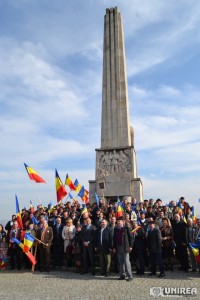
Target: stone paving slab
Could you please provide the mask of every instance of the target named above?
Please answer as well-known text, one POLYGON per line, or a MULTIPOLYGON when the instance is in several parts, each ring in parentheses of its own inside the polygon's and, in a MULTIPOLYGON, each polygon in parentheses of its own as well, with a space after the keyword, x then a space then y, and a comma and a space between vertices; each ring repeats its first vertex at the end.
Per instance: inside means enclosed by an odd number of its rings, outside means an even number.
MULTIPOLYGON (((118 276, 114 274, 107 278, 98 276, 86 275, 80 275, 73 272, 63 271, 55 271, 48 273, 43 273, 37 272, 33 273, 26 271, 9 271, 5 270, 0 272, 0 299, 5 300, 52 300, 56 299, 63 300, 115 300, 122 299, 126 300, 139 299, 164 299, 164 297, 150 297, 150 288, 155 287, 197 287, 197 297, 187 297, 187 299, 200 299, 200 273, 166 272, 166 277, 161 279, 157 277, 149 277, 147 273, 144 277, 139 277, 135 275, 133 281, 117 281, 118 276)), ((171 297, 171 299, 183 299, 183 297, 171 297)))

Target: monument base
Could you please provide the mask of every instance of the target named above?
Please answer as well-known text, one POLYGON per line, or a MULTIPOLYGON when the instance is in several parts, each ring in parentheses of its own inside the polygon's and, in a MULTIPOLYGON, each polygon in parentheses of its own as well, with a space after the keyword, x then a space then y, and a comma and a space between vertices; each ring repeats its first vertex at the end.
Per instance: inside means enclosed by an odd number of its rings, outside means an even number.
POLYGON ((142 182, 140 178, 139 178, 132 180, 131 183, 128 181, 123 181, 120 183, 115 181, 115 182, 100 181, 90 180, 89 183, 89 201, 91 204, 95 202, 96 202, 96 200, 94 194, 96 192, 99 198, 103 198, 104 199, 106 203, 111 200, 112 200, 116 201, 119 196, 121 201, 122 200, 126 199, 130 202, 132 198, 137 198, 135 199, 139 202, 143 202, 143 189, 142 182), (109 186, 109 189, 105 189, 106 185, 109 186))
POLYGON ((133 145, 128 147, 112 148, 100 149, 96 149, 96 181, 89 181, 89 189, 90 201, 91 203, 95 201, 94 192, 96 192, 99 197, 103 197, 107 200, 126 197, 131 198, 135 198, 139 201, 143 201, 143 191, 141 179, 137 178, 136 157, 135 151, 133 145))

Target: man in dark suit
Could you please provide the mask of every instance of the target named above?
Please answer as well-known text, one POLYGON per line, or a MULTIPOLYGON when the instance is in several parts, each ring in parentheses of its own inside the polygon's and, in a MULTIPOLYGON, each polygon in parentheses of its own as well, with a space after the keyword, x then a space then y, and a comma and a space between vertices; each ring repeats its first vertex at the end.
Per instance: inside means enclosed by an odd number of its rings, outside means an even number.
POLYGON ((100 263, 100 271, 101 275, 103 275, 107 276, 110 271, 111 258, 111 254, 113 241, 113 230, 107 226, 107 221, 104 219, 101 221, 100 228, 97 229, 95 233, 95 250, 98 251, 99 255, 100 263))
POLYGON ((22 249, 14 242, 13 242, 12 238, 17 238, 20 242, 21 240, 22 229, 20 229, 17 221, 15 220, 13 223, 13 225, 10 231, 9 237, 10 239, 10 258, 11 270, 16 268, 14 267, 17 266, 17 269, 20 270, 21 270, 21 257, 22 249))
POLYGON ((165 277, 163 262, 162 257, 162 238, 160 230, 157 227, 156 229, 155 223, 156 222, 153 221, 149 222, 149 228, 147 236, 147 242, 150 255, 151 268, 151 272, 149 275, 151 276, 156 275, 156 262, 159 266, 160 273, 159 277, 165 277))
POLYGON ((50 270, 50 251, 51 245, 53 238, 53 232, 52 228, 48 226, 48 223, 45 219, 42 224, 42 228, 38 230, 37 234, 37 238, 40 240, 39 246, 40 258, 40 272, 45 271, 49 272, 50 270))
POLYGON ((134 221, 133 224, 135 230, 133 234, 134 243, 133 246, 133 252, 135 256, 135 257, 138 261, 139 265, 136 265, 137 270, 136 274, 140 275, 144 275, 145 267, 145 255, 147 246, 146 243, 145 231, 143 227, 138 225, 137 221, 134 221))
POLYGON ((63 252, 64 247, 63 242, 62 234, 63 226, 61 223, 61 218, 59 215, 56 219, 56 223, 57 224, 53 225, 53 267, 60 266, 60 267, 62 266, 63 252))
POLYGON ((127 281, 131 281, 133 279, 132 277, 132 273, 130 261, 129 254, 132 250, 133 244, 133 238, 132 233, 130 228, 126 226, 124 226, 124 223, 122 219, 118 219, 117 222, 117 226, 114 230, 113 247, 113 253, 117 253, 119 262, 120 275, 119 280, 124 280, 126 276, 126 272, 127 270, 128 277, 127 281))
POLYGON ((177 258, 180 262, 180 266, 179 270, 184 270, 182 271, 188 272, 189 267, 188 258, 187 246, 186 235, 186 223, 181 220, 180 221, 180 216, 179 214, 175 214, 174 217, 174 222, 172 222, 172 225, 174 233, 174 239, 176 246, 176 248, 175 249, 177 258))
POLYGON ((82 274, 84 274, 88 273, 88 266, 90 262, 90 264, 92 275, 95 275, 94 255, 94 251, 95 233, 95 228, 92 224, 91 226, 91 220, 92 219, 88 218, 86 220, 86 225, 83 226, 81 232, 81 239, 83 247, 83 270, 82 274))

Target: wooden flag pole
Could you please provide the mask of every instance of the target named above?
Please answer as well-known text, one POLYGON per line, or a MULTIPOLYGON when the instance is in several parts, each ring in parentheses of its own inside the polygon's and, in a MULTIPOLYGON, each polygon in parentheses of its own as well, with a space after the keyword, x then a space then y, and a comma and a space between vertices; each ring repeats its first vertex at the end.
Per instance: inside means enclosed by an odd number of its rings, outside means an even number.
MULTIPOLYGON (((37 253, 37 249, 38 243, 36 243, 34 253, 34 257, 36 258, 37 253)), ((34 272, 35 268, 35 266, 36 265, 32 264, 31 272, 34 272)))
POLYGON ((65 199, 65 204, 66 204, 70 193, 72 190, 70 188, 69 192, 66 193, 68 193, 67 196, 66 201, 65 199))
POLYGON ((42 245, 46 246, 48 245, 44 243, 40 240, 36 238, 34 238, 35 240, 41 244, 44 244, 42 245))

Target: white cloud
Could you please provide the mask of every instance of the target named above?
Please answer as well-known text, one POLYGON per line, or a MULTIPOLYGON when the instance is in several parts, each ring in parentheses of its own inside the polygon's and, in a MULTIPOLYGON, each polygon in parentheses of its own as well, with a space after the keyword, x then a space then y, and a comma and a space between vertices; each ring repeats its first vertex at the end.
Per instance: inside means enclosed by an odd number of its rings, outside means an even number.
POLYGON ((199 101, 200 91, 198 88, 188 85, 180 89, 174 86, 167 86, 162 85, 156 89, 150 89, 146 90, 138 86, 132 86, 130 90, 131 97, 136 100, 132 112, 133 126, 135 130, 135 147, 138 152, 138 170, 141 177, 145 176, 149 173, 149 178, 168 180, 172 178, 176 183, 176 179, 181 177, 190 179, 190 177, 200 172, 200 163, 199 159, 200 145, 199 141, 200 131, 200 123, 199 119, 200 109, 199 101))
POLYGON ((152 179, 144 177, 143 178, 143 184, 145 187, 144 198, 146 199, 153 198, 155 199, 160 198, 162 199, 164 203, 168 203, 168 201, 173 200, 178 201, 178 199, 182 196, 186 197, 185 198, 187 202, 188 201, 190 205, 195 205, 196 211, 200 216, 200 204, 198 204, 198 199, 200 198, 200 194, 196 186, 200 184, 200 179, 195 177, 187 178, 188 179, 183 178, 177 179, 176 180, 172 179, 152 179))
MULTIPOLYGON (((9 1, 8 9, 13 15, 7 28, 1 19, 0 40, 0 103, 1 107, 0 118, 0 129, 1 139, 0 154, 2 158, 0 178, 3 188, 0 198, 14 208, 13 194, 18 193, 23 207, 31 197, 39 201, 31 186, 25 186, 26 174, 20 171, 24 161, 37 169, 50 183, 46 186, 38 186, 42 201, 47 203, 55 197, 54 180, 54 172, 50 170, 54 163, 60 165, 65 162, 60 172, 63 178, 67 171, 73 179, 77 176, 80 181, 87 186, 87 179, 94 179, 94 172, 83 161, 92 159, 94 164, 95 148, 99 148, 102 75, 103 17, 106 8, 117 4, 123 16, 126 42, 127 69, 130 80, 133 75, 147 71, 152 67, 161 66, 167 68, 181 64, 196 53, 199 48, 200 6, 198 0, 191 3, 187 1, 176 2, 155 0, 149 1, 102 1, 97 3, 93 1, 79 1, 79 10, 75 1, 64 1, 56 2, 47 0, 42 3, 38 1, 20 0, 22 1, 9 1)), ((184 86, 178 88, 175 84, 170 86, 163 82, 159 87, 147 89, 144 81, 140 84, 129 87, 130 99, 135 99, 131 103, 132 118, 135 131, 135 147, 138 152, 138 169, 143 177, 145 194, 151 197, 157 192, 164 197, 171 197, 191 194, 193 199, 197 198, 198 190, 194 175, 200 171, 198 155, 200 130, 199 121, 200 109, 199 105, 200 91, 190 80, 190 84, 186 82, 184 86), (181 172, 188 178, 181 181, 181 172), (184 187, 181 191, 181 183, 184 187)), ((152 81, 156 80, 152 73, 152 81)))

